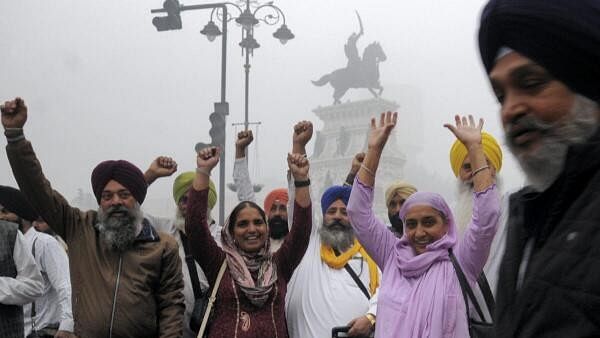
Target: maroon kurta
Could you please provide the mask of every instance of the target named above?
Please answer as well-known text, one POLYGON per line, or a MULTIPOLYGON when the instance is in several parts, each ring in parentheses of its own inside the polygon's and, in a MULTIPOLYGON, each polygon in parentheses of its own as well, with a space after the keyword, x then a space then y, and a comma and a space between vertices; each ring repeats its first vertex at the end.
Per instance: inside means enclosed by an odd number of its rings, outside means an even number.
MULTIPOLYGON (((304 208, 295 203, 292 227, 281 247, 273 256, 277 271, 277 281, 266 303, 260 308, 253 305, 235 283, 227 269, 220 283, 216 298, 212 320, 210 326, 209 338, 268 338, 273 337, 284 338, 288 337, 285 313, 285 297, 287 290, 287 284, 294 270, 300 262, 307 248, 312 225, 311 206, 304 208)), ((226 255, 211 236, 207 223, 207 207, 208 189, 200 191, 190 189, 188 205, 188 215, 186 219, 186 231, 190 240, 192 254, 205 273, 211 287, 215 282, 217 275, 226 255)))

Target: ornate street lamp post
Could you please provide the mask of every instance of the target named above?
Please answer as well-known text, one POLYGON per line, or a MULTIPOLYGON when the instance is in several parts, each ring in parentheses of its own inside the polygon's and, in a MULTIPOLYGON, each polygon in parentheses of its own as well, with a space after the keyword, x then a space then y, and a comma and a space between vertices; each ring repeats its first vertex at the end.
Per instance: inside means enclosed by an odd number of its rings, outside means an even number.
POLYGON ((239 44, 245 56, 245 113, 244 126, 247 131, 249 125, 248 114, 249 71, 250 67, 249 56, 253 55, 253 51, 260 46, 253 36, 254 28, 260 21, 270 25, 275 25, 282 19, 282 24, 273 35, 283 44, 295 37, 287 26, 284 14, 272 1, 264 4, 259 4, 255 1, 241 0, 236 3, 228 2, 194 5, 181 5, 178 0, 165 0, 161 9, 153 9, 150 13, 167 13, 167 16, 154 17, 152 21, 158 32, 182 29, 181 12, 190 10, 211 9, 210 20, 200 32, 211 42, 222 34, 221 77, 221 101, 214 104, 214 112, 209 116, 212 126, 209 132, 212 145, 221 147, 221 154, 219 176, 219 221, 222 225, 224 221, 225 173, 226 117, 229 113, 229 108, 226 99, 226 63, 227 23, 234 19, 242 28, 242 39, 239 44), (239 11, 238 17, 234 17, 229 14, 227 6, 231 6, 239 11), (215 24, 214 19, 221 21, 221 29, 215 24))

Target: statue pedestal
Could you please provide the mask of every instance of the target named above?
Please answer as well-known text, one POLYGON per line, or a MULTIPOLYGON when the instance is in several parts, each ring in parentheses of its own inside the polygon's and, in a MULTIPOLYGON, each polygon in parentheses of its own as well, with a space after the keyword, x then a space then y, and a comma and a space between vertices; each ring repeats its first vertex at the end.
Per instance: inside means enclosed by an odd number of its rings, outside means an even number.
MULTIPOLYGON (((312 111, 323 121, 323 128, 316 132, 314 151, 310 159, 311 167, 311 181, 314 205, 313 210, 320 210, 320 198, 325 189, 332 185, 339 185, 343 183, 350 169, 352 160, 355 154, 367 150, 367 138, 370 127, 370 118, 375 117, 379 119, 380 113, 388 111, 397 111, 398 105, 394 102, 379 98, 364 100, 317 108, 312 111)), ((404 178, 404 166, 406 162, 406 156, 399 148, 395 132, 393 131, 386 145, 378 168, 375 186, 374 209, 377 216, 387 223, 388 219, 384 193, 386 189, 393 181, 404 178)))

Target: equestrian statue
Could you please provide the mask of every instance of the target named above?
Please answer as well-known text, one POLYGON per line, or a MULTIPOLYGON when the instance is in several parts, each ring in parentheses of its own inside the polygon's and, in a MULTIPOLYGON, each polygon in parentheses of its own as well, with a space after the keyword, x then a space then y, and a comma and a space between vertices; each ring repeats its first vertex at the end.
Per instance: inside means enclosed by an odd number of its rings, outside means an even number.
POLYGON ((373 42, 366 47, 361 58, 358 52, 357 41, 364 33, 362 21, 358 12, 356 12, 360 29, 359 33, 352 33, 344 47, 344 51, 348 61, 347 66, 336 70, 323 76, 319 80, 311 82, 317 86, 322 86, 328 83, 334 88, 333 98, 335 105, 341 103, 340 98, 351 88, 366 88, 376 97, 380 96, 383 90, 379 80, 379 63, 386 60, 386 56, 378 42, 373 42), (376 93, 375 89, 379 90, 376 93))

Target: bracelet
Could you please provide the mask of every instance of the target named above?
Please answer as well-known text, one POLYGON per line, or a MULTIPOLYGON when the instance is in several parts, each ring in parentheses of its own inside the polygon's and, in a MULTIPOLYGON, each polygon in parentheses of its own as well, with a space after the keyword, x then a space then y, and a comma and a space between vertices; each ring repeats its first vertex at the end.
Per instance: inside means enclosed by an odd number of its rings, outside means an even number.
POLYGON ((376 322, 376 320, 375 316, 370 313, 367 313, 365 316, 370 322, 372 326, 375 326, 376 322))
POLYGON ((486 166, 483 166, 475 170, 471 173, 471 177, 473 177, 478 173, 486 169, 490 169, 489 165, 484 165, 486 166))
POLYGON ((25 139, 25 137, 22 133, 21 135, 14 137, 7 137, 7 142, 10 143, 14 143, 23 139, 25 139))
POLYGON ((296 188, 305 187, 310 185, 310 179, 308 179, 304 181, 294 181, 294 185, 296 188))
POLYGON ((196 167, 196 172, 199 173, 203 174, 209 177, 210 177, 210 171, 208 169, 199 167, 197 169, 196 167))
POLYGON ((373 171, 363 164, 361 164, 361 168, 363 169, 369 174, 373 177, 375 177, 375 173, 373 171))

